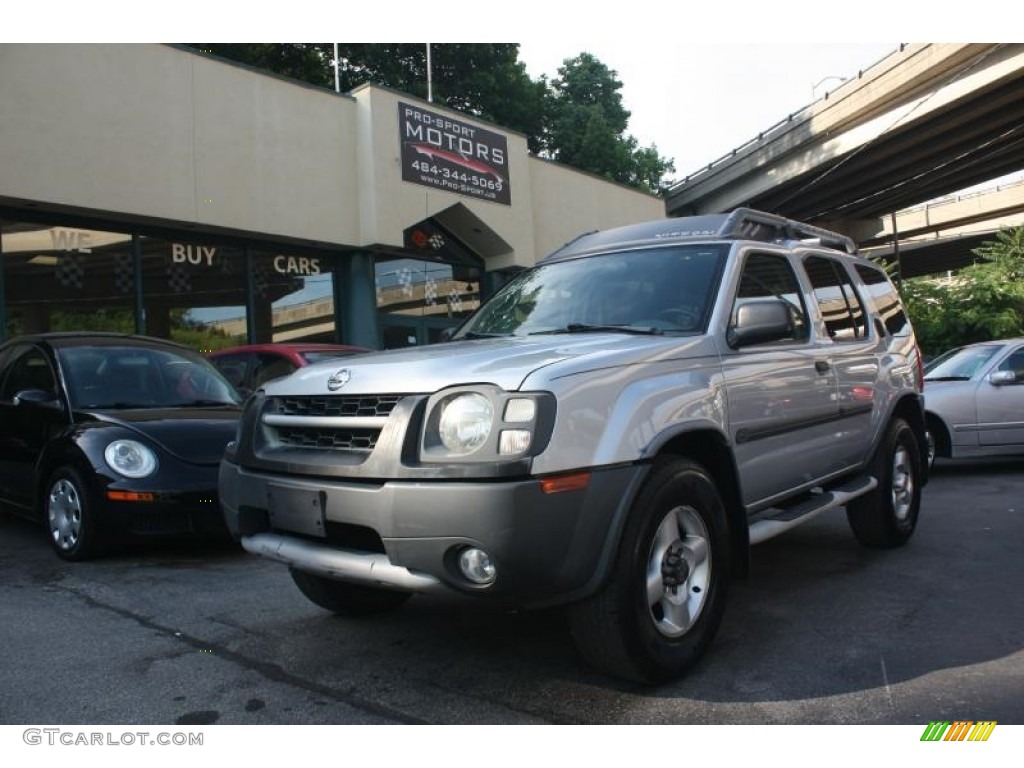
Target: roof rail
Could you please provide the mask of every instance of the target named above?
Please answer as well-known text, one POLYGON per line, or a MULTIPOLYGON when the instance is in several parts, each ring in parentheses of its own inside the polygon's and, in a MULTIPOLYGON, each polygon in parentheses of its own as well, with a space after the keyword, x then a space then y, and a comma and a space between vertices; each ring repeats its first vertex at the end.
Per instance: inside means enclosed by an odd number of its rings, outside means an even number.
POLYGON ((828 230, 799 222, 780 216, 742 207, 732 211, 719 229, 718 236, 760 240, 795 240, 816 239, 824 246, 841 250, 851 254, 857 254, 857 245, 850 237, 828 230), (767 228, 770 232, 765 232, 762 228, 767 228))

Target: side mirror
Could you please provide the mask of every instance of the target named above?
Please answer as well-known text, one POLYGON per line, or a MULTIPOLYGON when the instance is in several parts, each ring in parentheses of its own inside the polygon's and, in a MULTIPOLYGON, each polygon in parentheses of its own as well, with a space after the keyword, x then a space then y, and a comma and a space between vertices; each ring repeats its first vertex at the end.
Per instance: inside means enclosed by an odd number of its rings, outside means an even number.
POLYGON ((446 342, 450 341, 456 329, 451 327, 447 327, 441 330, 440 337, 440 342, 446 342))
POLYGON ((989 375, 988 380, 991 385, 996 386, 1001 386, 1016 383, 1018 379, 1015 371, 996 371, 989 375))
POLYGON ((729 328, 728 343, 734 349, 750 345, 783 340, 790 337, 793 331, 790 309, 784 302, 776 300, 759 300, 746 303, 738 307, 734 324, 729 328))
POLYGON ((61 410, 62 406, 59 400, 54 393, 38 389, 29 389, 17 392, 14 396, 13 400, 14 406, 24 406, 26 405, 47 408, 55 410, 61 410))

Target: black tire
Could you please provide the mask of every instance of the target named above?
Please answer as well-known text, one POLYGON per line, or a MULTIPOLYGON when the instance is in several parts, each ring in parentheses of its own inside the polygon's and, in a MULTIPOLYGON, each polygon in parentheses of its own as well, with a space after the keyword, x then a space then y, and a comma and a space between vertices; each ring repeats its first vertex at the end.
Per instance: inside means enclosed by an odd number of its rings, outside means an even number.
POLYGON ((894 548, 905 544, 914 532, 919 514, 922 476, 921 456, 917 439, 912 429, 903 419, 895 418, 890 422, 885 435, 871 463, 870 471, 878 481, 878 486, 869 493, 850 502, 847 506, 847 517, 853 532, 862 545, 873 548, 894 548))
POLYGON ((69 465, 57 469, 49 477, 43 491, 41 502, 43 519, 51 546, 60 557, 69 561, 81 561, 96 557, 105 549, 105 543, 98 532, 93 503, 86 484, 78 471, 69 465))
POLYGON ((709 474, 699 465, 683 458, 660 459, 641 488, 627 519, 609 580, 598 593, 569 607, 569 625, 577 648, 587 661, 609 674, 644 683, 660 683, 680 677, 707 651, 723 616, 730 578, 730 546, 724 506, 709 474), (675 589, 665 581, 679 582, 675 589))
POLYGON ((292 568, 290 572, 292 579, 304 596, 322 608, 337 614, 347 616, 366 616, 382 613, 398 608, 411 597, 412 593, 364 586, 330 579, 292 568))

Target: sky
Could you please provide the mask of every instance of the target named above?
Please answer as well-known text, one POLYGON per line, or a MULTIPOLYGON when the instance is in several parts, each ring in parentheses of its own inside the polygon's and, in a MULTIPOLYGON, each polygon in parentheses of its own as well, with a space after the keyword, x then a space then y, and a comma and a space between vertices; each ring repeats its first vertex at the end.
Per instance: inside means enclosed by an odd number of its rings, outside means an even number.
POLYGON ((641 146, 656 145, 660 154, 674 160, 678 180, 724 155, 792 113, 866 69, 899 47, 899 43, 699 43, 653 51, 616 42, 566 38, 522 42, 518 54, 533 79, 545 74, 553 79, 564 60, 587 51, 619 75, 624 106, 632 113, 627 131, 638 139, 641 146))

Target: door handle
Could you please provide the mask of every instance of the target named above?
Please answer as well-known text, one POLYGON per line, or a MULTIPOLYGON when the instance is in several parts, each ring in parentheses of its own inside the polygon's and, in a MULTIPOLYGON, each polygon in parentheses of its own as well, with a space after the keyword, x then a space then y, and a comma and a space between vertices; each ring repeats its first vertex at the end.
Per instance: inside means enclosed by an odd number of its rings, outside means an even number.
POLYGON ((825 360, 816 360, 815 363, 815 368, 817 372, 823 374, 828 372, 831 367, 829 362, 825 360))

